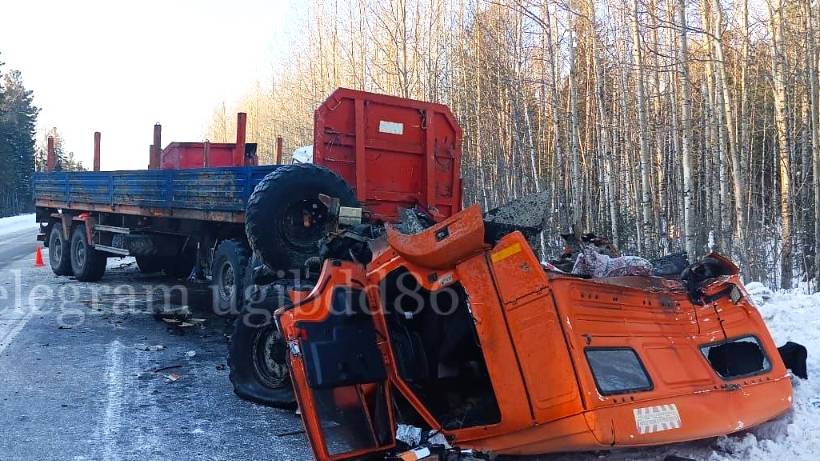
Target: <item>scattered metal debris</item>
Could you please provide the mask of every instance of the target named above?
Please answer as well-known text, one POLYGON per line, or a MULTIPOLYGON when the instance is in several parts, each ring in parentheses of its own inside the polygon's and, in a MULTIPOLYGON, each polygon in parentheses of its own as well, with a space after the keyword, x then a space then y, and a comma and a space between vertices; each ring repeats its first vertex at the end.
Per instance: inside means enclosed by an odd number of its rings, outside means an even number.
POLYGON ((152 370, 152 372, 157 373, 164 371, 165 371, 178 368, 182 368, 183 364, 173 364, 171 365, 163 366, 152 370))

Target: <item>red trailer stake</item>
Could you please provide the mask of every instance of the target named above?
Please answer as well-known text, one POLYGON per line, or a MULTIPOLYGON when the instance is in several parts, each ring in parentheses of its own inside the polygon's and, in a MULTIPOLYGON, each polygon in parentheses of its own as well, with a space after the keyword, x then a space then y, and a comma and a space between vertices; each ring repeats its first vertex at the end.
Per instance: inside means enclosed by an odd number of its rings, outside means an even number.
POLYGON ((94 148, 93 171, 100 171, 100 159, 101 151, 100 153, 101 136, 101 132, 94 132, 94 148))

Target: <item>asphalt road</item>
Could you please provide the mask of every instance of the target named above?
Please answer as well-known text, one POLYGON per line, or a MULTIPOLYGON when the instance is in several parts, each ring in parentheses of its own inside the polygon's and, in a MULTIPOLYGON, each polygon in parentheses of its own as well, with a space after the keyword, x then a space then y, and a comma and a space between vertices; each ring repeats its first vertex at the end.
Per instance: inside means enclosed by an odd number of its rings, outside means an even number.
POLYGON ((140 274, 133 265, 111 260, 110 269, 101 283, 87 284, 52 274, 49 268, 33 268, 36 228, 26 231, 0 236, 0 460, 253 460, 257 459, 292 460, 313 459, 303 435, 281 435, 302 429, 300 420, 291 412, 263 407, 241 400, 233 394, 226 367, 226 321, 208 314, 209 291, 200 286, 179 287, 169 299, 171 308, 191 311, 191 316, 205 321, 187 329, 174 326, 153 316, 154 307, 163 304, 161 290, 173 285, 174 280, 140 274))

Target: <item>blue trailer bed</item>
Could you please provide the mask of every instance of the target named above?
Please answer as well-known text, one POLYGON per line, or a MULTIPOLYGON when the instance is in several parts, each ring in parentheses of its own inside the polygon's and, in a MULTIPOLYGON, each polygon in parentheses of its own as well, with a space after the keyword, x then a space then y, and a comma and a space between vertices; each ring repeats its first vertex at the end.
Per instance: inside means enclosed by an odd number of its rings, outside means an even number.
POLYGON ((269 173, 277 169, 277 165, 248 167, 228 167, 172 170, 166 169, 100 172, 55 172, 34 174, 33 189, 36 206, 55 209, 119 213, 123 214, 239 223, 244 221, 245 206, 256 185, 269 173))

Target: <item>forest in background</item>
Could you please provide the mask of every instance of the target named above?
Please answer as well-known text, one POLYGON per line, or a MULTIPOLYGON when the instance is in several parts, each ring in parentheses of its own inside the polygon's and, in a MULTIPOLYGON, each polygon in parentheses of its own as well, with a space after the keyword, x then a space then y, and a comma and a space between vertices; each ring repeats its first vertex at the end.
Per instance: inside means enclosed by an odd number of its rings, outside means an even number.
POLYGON ((36 140, 36 127, 39 110, 34 104, 32 91, 28 90, 23 81, 21 72, 15 70, 3 71, 4 63, 0 59, 0 217, 16 215, 34 210, 32 191, 32 176, 35 171, 45 170, 46 145, 48 137, 54 137, 57 168, 66 171, 80 171, 85 170, 83 163, 77 159, 73 153, 65 149, 63 139, 57 128, 46 129, 40 140, 36 140))
POLYGON ((33 104, 31 91, 26 89, 20 72, 15 70, 4 72, 2 60, 0 62, 0 217, 15 215, 33 209, 31 189, 31 180, 34 169, 35 152, 34 147, 35 126, 38 110, 33 104))
POLYGON ((341 86, 445 103, 453 109, 465 132, 463 167, 465 204, 477 203, 487 210, 530 192, 547 191, 552 205, 545 241, 547 255, 560 251, 562 231, 591 231, 608 236, 625 253, 651 257, 682 251, 698 257, 712 249, 733 256, 748 278, 786 289, 796 284, 815 289, 820 258, 814 244, 820 240, 820 171, 817 32, 820 2, 808 0, 350 0, 313 0, 287 62, 275 63, 271 82, 260 83, 241 99, 216 108, 208 135, 214 142, 233 138, 232 113, 240 109, 249 112, 249 139, 258 142, 262 158, 271 161, 276 135, 285 137, 286 152, 312 142, 312 111, 332 89, 341 86))

